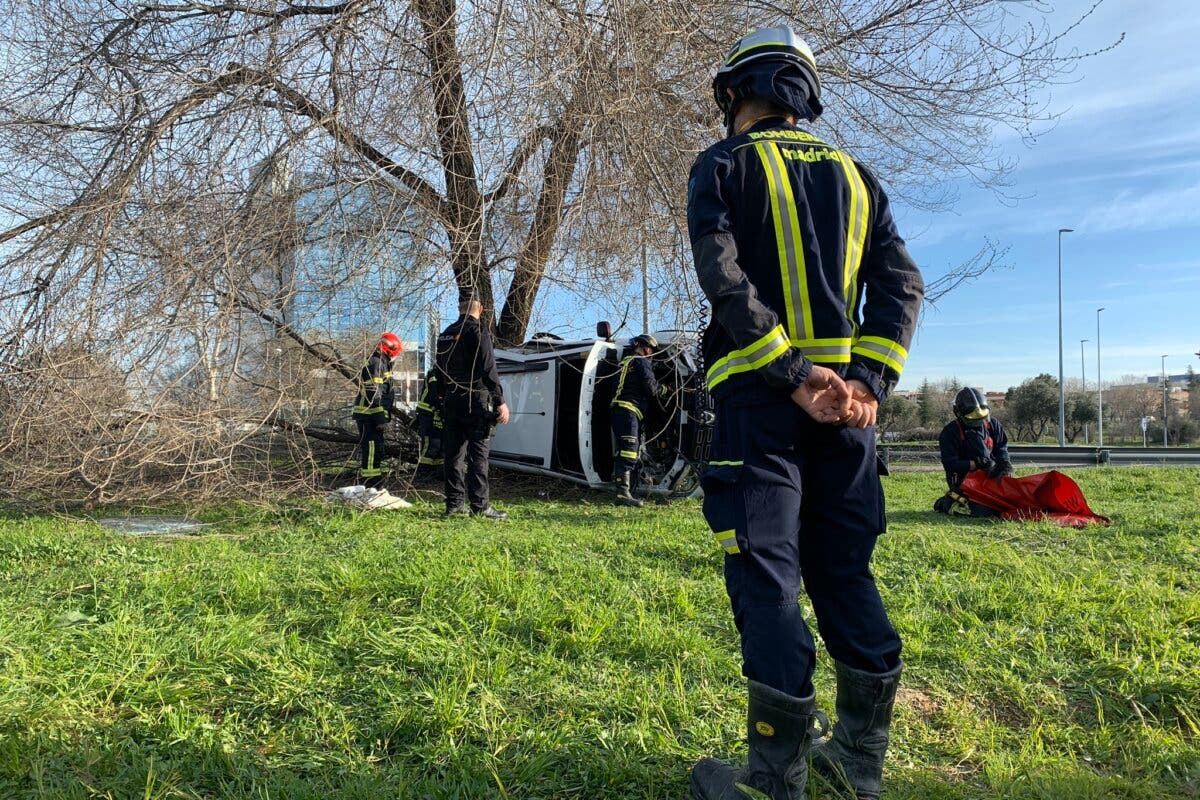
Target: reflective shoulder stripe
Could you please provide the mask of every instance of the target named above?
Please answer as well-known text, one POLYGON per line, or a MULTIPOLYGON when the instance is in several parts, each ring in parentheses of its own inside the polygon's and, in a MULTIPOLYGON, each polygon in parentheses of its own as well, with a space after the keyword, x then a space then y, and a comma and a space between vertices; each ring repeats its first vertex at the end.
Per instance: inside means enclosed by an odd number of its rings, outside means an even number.
POLYGON ((777 326, 747 348, 733 351, 717 361, 708 369, 706 376, 709 389, 713 388, 724 380, 732 375, 760 368, 786 353, 790 348, 790 343, 781 324, 777 326))
POLYGON ((626 356, 620 363, 620 375, 618 385, 614 396, 619 397, 623 390, 627 376, 633 360, 634 356, 626 356))
POLYGON ((781 156, 778 143, 768 141, 759 143, 754 147, 762 162, 768 185, 768 190, 779 260, 783 291, 787 313, 787 327, 789 335, 794 338, 810 338, 814 337, 809 300, 806 271, 798 216, 789 172, 781 156))
POLYGON ((848 185, 850 198, 848 213, 843 271, 843 285, 846 317, 851 322, 851 331, 857 331, 855 316, 858 298, 858 275, 863 259, 870 212, 870 198, 860 172, 850 157, 845 156, 838 160, 842 166, 848 185))
POLYGON ((908 356, 906 349, 898 343, 881 337, 873 336, 863 336, 857 340, 852 350, 853 353, 881 362, 896 371, 898 375, 902 373, 908 356))
POLYGON ((740 554, 740 549, 737 543, 736 535, 736 531, 731 529, 726 531, 716 532, 714 534, 719 544, 724 548, 726 552, 732 555, 740 554))

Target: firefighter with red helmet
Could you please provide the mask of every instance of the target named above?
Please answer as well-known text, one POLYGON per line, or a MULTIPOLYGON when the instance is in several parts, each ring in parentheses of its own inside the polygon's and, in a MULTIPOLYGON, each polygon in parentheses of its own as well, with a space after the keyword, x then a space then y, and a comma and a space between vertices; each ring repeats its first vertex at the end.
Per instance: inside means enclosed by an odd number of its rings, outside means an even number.
POLYGON ((373 351, 360 368, 358 387, 352 414, 358 428, 360 456, 360 476, 365 486, 370 489, 379 489, 383 484, 383 474, 382 463, 386 456, 383 428, 389 420, 394 406, 394 391, 392 383, 393 363, 403 349, 402 341, 395 333, 385 332, 380 337, 373 351))
POLYGON ((703 477, 705 518, 726 552, 724 570, 748 684, 748 764, 739 769, 716 759, 704 759, 691 770, 691 793, 698 800, 803 800, 811 751, 813 767, 863 800, 878 798, 894 700, 902 667, 900 639, 890 622, 869 566, 877 537, 885 528, 884 498, 876 464, 875 414, 902 373, 924 291, 920 274, 895 226, 886 196, 877 179, 851 156, 798 126, 822 113, 820 81, 811 49, 790 28, 758 29, 735 44, 712 82, 716 101, 723 114, 728 136, 698 156, 689 177, 688 223, 697 276, 713 312, 701 344, 716 415, 710 461, 703 477), (821 636, 837 670, 837 719, 831 740, 814 749, 823 720, 814 695, 815 644, 797 599, 802 586, 811 602, 821 636))

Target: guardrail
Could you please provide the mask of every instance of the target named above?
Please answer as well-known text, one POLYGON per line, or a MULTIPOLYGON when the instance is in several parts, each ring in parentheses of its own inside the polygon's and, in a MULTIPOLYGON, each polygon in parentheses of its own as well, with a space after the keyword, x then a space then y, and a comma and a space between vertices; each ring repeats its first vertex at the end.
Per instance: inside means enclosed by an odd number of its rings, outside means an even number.
MULTIPOLYGON (((1190 447, 1153 448, 1133 447, 1120 447, 1104 448, 1081 446, 1010 445, 1008 449, 1014 465, 1059 466, 1133 465, 1200 465, 1200 448, 1190 447)), ((915 464, 937 464, 941 460, 936 446, 897 444, 879 447, 885 461, 892 465, 915 464)))

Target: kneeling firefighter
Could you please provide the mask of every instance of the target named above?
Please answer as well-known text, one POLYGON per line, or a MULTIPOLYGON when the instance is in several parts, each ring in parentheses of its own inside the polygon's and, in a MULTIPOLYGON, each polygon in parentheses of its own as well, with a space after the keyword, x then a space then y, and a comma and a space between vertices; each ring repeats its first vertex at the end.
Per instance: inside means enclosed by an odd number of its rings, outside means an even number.
POLYGON ((971 516, 994 516, 994 512, 967 500, 960 492, 962 482, 971 471, 984 470, 990 479, 1013 475, 1008 446, 1008 437, 1000 421, 992 417, 983 392, 967 386, 958 392, 953 403, 954 420, 946 425, 939 436, 940 455, 949 491, 935 502, 933 510, 954 515, 971 516))
POLYGON ((902 668, 900 639, 889 620, 869 565, 877 538, 886 529, 883 489, 877 470, 875 424, 878 405, 896 385, 904 366, 924 291, 921 276, 894 224, 886 195, 875 177, 846 153, 797 126, 821 114, 819 79, 810 47, 787 27, 759 29, 734 45, 712 84, 728 135, 696 158, 689 180, 688 225, 697 276, 713 312, 701 346, 716 413, 710 461, 703 477, 705 519, 724 548, 724 573, 741 647, 748 692, 748 763, 739 769, 717 759, 704 759, 691 772, 691 793, 698 800, 803 800, 811 763, 837 787, 850 786, 859 799, 879 797, 894 700, 902 668), (797 599, 804 587, 837 677, 837 719, 830 742, 818 744, 817 729, 826 727, 814 694, 815 643, 797 599))
POLYGON ((392 332, 385 332, 381 336, 374 350, 364 363, 360 371, 358 389, 352 414, 359 431, 360 475, 365 486, 375 490, 383 485, 383 473, 382 464, 386 456, 383 429, 388 422, 394 405, 394 389, 391 381, 394 359, 404 350, 400 338, 392 332))
POLYGON ((632 495, 631 488, 636 486, 636 478, 640 457, 643 419, 649 403, 659 396, 665 387, 660 387, 654 375, 651 359, 659 345, 656 339, 649 334, 642 334, 630 340, 628 347, 631 353, 621 360, 617 388, 611 406, 611 426, 615 442, 613 479, 616 489, 618 504, 634 507, 642 507, 642 501, 632 495))

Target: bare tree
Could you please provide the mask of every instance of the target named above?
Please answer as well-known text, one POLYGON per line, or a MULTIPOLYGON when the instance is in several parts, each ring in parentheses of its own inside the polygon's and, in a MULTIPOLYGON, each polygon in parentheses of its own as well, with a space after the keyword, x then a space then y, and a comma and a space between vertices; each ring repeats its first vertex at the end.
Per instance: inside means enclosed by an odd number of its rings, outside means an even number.
MULTIPOLYGON (((523 340, 547 284, 592 296, 629 277, 643 244, 658 262, 679 265, 660 288, 681 310, 695 305, 681 224, 690 160, 717 134, 708 81, 733 32, 783 20, 812 39, 824 69, 827 112, 820 131, 877 169, 899 197, 932 204, 951 200, 928 191, 949 176, 965 174, 992 186, 1004 177, 991 142, 996 125, 1031 133, 1051 116, 1036 100, 1083 56, 1064 46, 1064 31, 1018 19, 996 0, 793 0, 785 4, 693 2, 605 3, 349 0, 161 0, 114 4, 105 0, 13 0, 0 37, 8 75, 0 94, 0 350, 5 391, 26 397, 31 370, 60 369, 77 352, 101 353, 131 391, 126 409, 144 418, 164 398, 186 397, 211 420, 206 435, 229 460, 231 420, 280 432, 319 370, 351 379, 357 364, 346 330, 372 327, 360 319, 335 320, 334 306, 352 294, 363 307, 458 290, 479 292, 501 344, 523 340)), ((12 465, 22 420, 5 410, 12 465)))

